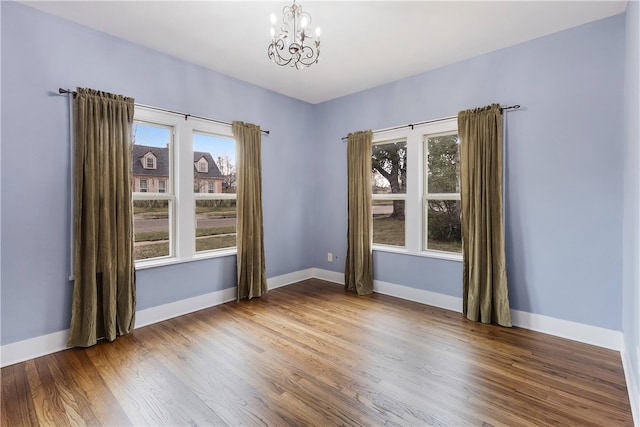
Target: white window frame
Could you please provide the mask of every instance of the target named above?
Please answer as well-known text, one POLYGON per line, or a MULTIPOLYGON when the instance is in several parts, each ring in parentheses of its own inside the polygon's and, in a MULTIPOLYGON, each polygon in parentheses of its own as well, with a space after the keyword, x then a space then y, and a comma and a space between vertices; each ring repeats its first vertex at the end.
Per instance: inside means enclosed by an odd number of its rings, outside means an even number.
MULTIPOLYGON (((372 144, 402 140, 407 140, 407 177, 405 203, 405 247, 392 246, 388 245, 373 244, 372 249, 376 251, 397 253, 456 261, 462 261, 462 255, 458 253, 431 250, 427 250, 424 244, 424 237, 426 233, 426 214, 424 210, 426 204, 423 191, 426 187, 426 153, 424 141, 426 135, 439 134, 452 131, 457 131, 457 117, 414 126, 386 131, 374 132, 372 144)), ((380 196, 389 196, 393 199, 397 199, 396 195, 379 195, 375 197, 372 196, 372 200, 385 198, 380 196)))
MULTIPOLYGON (((215 182, 207 181, 206 185, 207 185, 205 192, 192 193, 196 201, 197 200, 236 200, 236 209, 237 207, 237 197, 236 193, 215 193, 215 182), (209 192, 213 184, 214 193, 209 192)), ((235 140, 233 136, 231 126, 228 126, 228 133, 226 133, 219 127, 224 125, 219 125, 218 129, 206 130, 200 127, 194 127, 191 134, 196 133, 203 135, 210 135, 216 137, 230 139, 236 144, 235 140)), ((237 253, 237 245, 229 248, 214 249, 203 251, 195 252, 195 257, 204 257, 218 254, 237 253)), ((194 237, 193 242, 195 251, 195 231, 197 225, 195 221, 195 200, 192 204, 194 210, 193 217, 194 222, 193 227, 194 237)), ((208 162, 203 157, 203 161, 207 164, 207 171, 208 169, 208 162)), ((194 179, 192 176, 191 185, 193 186, 194 179)))
POLYGON ((161 180, 158 180, 158 192, 161 193, 166 193, 166 186, 167 180, 163 179, 159 179, 161 180))
POLYGON ((454 252, 436 250, 427 248, 428 242, 428 204, 429 200, 450 200, 461 201, 461 193, 428 193, 428 141, 430 137, 443 136, 447 135, 458 134, 457 125, 456 128, 442 132, 430 132, 423 135, 423 171, 424 169, 423 178, 424 178, 422 211, 423 219, 423 227, 422 246, 424 251, 452 255, 458 254, 461 258, 461 254, 454 252))
POLYGON ((170 146, 171 154, 169 158, 170 166, 169 193, 133 193, 133 200, 169 200, 169 212, 170 255, 166 257, 141 260, 135 261, 136 269, 143 269, 166 265, 176 264, 210 258, 234 255, 238 252, 236 247, 209 251, 195 252, 195 200, 203 197, 214 196, 206 193, 194 193, 193 188, 194 179, 193 156, 193 132, 215 135, 226 138, 234 139, 231 125, 222 124, 190 117, 186 121, 184 116, 141 106, 135 106, 134 121, 140 121, 149 124, 173 128, 173 137, 170 146))
POLYGON ((149 181, 147 178, 141 179, 143 178, 139 179, 139 185, 140 193, 148 193, 149 191, 149 181), (144 182, 144 187, 143 185, 144 182))
POLYGON ((203 173, 208 173, 208 163, 206 159, 202 158, 198 161, 198 172, 203 173))
MULTIPOLYGON (((406 203, 407 197, 407 189, 405 189, 405 193, 396 193, 378 194, 372 193, 371 201, 381 201, 388 200, 393 201, 400 200, 405 201, 405 246, 387 245, 378 243, 373 246, 378 247, 388 248, 392 250, 400 249, 401 250, 407 247, 406 218, 408 208, 406 203)), ((395 138, 388 138, 389 134, 388 133, 386 138, 381 135, 379 138, 374 138, 372 142, 372 146, 390 144, 400 142, 407 142, 407 171, 409 166, 408 160, 409 156, 408 146, 408 142, 405 137, 395 138)))

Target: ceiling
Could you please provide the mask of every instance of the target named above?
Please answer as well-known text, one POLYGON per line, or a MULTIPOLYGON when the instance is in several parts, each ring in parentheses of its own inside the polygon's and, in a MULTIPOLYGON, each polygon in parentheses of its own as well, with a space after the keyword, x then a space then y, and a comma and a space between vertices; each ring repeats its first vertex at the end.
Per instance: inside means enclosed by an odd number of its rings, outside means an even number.
POLYGON ((292 2, 281 1, 25 1, 27 5, 129 41, 288 96, 315 104, 417 74, 472 57, 623 12, 627 1, 312 1, 298 0, 303 9, 311 14, 313 27, 320 26, 322 30, 320 63, 303 70, 277 66, 267 59, 271 12, 282 20, 282 8, 292 2))

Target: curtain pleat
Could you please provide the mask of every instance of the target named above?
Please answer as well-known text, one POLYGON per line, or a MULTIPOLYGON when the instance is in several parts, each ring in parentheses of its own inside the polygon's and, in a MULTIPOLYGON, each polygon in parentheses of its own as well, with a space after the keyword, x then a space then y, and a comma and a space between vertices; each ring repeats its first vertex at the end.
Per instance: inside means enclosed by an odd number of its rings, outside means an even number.
POLYGON ((371 155, 372 133, 370 130, 348 134, 347 149, 348 208, 347 252, 345 266, 345 288, 349 290, 355 290, 359 296, 373 293, 372 231, 371 196, 371 155))
POLYGON ((75 141, 75 212, 74 216, 75 238, 74 284, 70 333, 67 345, 85 347, 94 345, 101 336, 110 341, 133 330, 135 321, 136 294, 133 249, 133 226, 131 192, 131 135, 134 111, 134 99, 89 89, 78 88, 74 103, 75 141))
POLYGON ((237 274, 238 288, 237 299, 259 297, 267 292, 267 285, 264 248, 261 184, 261 133, 260 126, 234 121, 232 126, 237 148, 237 157, 236 161, 237 173, 237 274))
POLYGON ((502 119, 500 105, 494 104, 486 107, 463 111, 458 114, 458 128, 460 137, 462 226, 463 250, 463 311, 470 320, 485 323, 496 323, 503 326, 512 326, 508 297, 503 218, 503 194, 502 119))

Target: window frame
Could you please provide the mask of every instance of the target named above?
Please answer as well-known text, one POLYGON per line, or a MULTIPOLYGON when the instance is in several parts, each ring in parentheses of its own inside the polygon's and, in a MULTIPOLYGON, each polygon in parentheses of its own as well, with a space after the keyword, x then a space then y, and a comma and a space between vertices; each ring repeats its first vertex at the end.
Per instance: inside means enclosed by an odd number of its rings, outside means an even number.
MULTIPOLYGON (((405 237, 403 246, 391 245, 379 243, 371 243, 376 247, 380 247, 389 248, 393 250, 403 249, 407 248, 407 217, 406 219, 407 211, 407 187, 404 193, 386 193, 388 194, 380 193, 371 193, 372 209, 373 211, 373 201, 397 201, 401 200, 405 202, 405 237)), ((388 133, 385 138, 382 134, 380 138, 374 138, 371 145, 372 151, 374 146, 389 144, 400 142, 404 142, 407 150, 407 174, 409 170, 409 165, 408 161, 409 157, 408 142, 407 138, 388 138, 388 133)), ((373 219, 373 212, 372 214, 372 221, 373 219)), ((408 180, 408 174, 407 176, 407 182, 408 180)))
MULTIPOLYGON (((195 248, 195 235, 197 227, 197 223, 195 219, 195 202, 199 200, 236 200, 236 213, 237 211, 237 193, 219 193, 215 192, 216 186, 215 181, 206 181, 207 187, 205 192, 193 192, 194 200, 192 204, 194 211, 193 215, 194 217, 194 252, 198 257, 205 256, 208 254, 213 254, 226 253, 230 251, 237 254, 237 238, 236 241, 236 246, 226 248, 197 251, 195 248), (214 192, 210 192, 213 187, 214 192)), ((204 130, 199 127, 193 127, 191 135, 195 134, 206 135, 219 138, 232 139, 236 148, 237 144, 233 136, 231 126, 229 126, 229 130, 230 134, 226 134, 218 132, 213 132, 209 130, 204 130)), ((205 163, 207 166, 207 172, 209 165, 205 158, 202 163, 199 160, 199 164, 205 163)), ((195 175, 192 178, 191 186, 194 183, 195 175)), ((193 148, 193 137, 192 139, 191 145, 193 148)))
POLYGON ((154 170, 157 168, 156 165, 156 161, 155 156, 152 155, 154 154, 149 153, 144 157, 145 163, 144 169, 150 169, 154 170), (151 161, 151 164, 149 164, 149 161, 151 161))
POLYGON ((426 226, 426 220, 424 192, 426 188, 426 171, 427 165, 426 151, 424 142, 425 136, 457 131, 457 118, 448 118, 410 127, 375 132, 372 141, 372 145, 382 142, 405 139, 407 143, 407 166, 405 210, 405 247, 376 244, 372 244, 373 251, 397 253, 462 262, 462 254, 458 253, 433 250, 427 249, 424 243, 424 236, 427 231, 426 226))
MULTIPOLYGON (((434 132, 424 133, 422 137, 423 151, 423 198, 422 208, 423 226, 422 245, 423 251, 440 253, 445 254, 459 254, 461 257, 461 253, 431 249, 428 248, 428 203, 430 200, 437 201, 461 201, 461 193, 433 193, 429 192, 428 179, 428 148, 429 138, 441 136, 454 135, 458 135, 457 123, 456 129, 442 132, 434 132)), ((458 180, 461 178, 458 176, 458 180)))
POLYGON ((184 116, 152 108, 136 105, 134 113, 134 122, 143 122, 150 125, 172 128, 172 142, 170 146, 171 153, 169 157, 170 176, 168 180, 169 192, 161 193, 132 193, 133 200, 169 200, 169 230, 171 243, 169 256, 135 261, 136 270, 195 261, 204 259, 235 255, 237 251, 237 247, 216 250, 195 252, 195 232, 196 228, 195 211, 195 200, 204 196, 213 196, 207 193, 194 193, 193 188, 195 172, 193 165, 193 132, 204 133, 235 140, 231 125, 190 117, 186 121, 184 116))

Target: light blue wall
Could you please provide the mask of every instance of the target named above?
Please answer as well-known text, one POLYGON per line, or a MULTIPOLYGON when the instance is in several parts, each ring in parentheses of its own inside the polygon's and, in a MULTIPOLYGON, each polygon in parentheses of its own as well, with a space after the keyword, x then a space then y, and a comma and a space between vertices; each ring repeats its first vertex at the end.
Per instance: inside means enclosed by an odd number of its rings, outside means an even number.
MULTIPOLYGON (((265 248, 268 278, 311 267, 308 260, 309 220, 305 212, 311 197, 306 190, 309 180, 310 144, 305 144, 312 121, 310 105, 201 68, 40 12, 13 2, 1 2, 2 14, 2 144, 1 175, 2 219, 1 302, 2 324, 1 345, 69 328, 72 283, 68 281, 69 211, 68 113, 66 98, 52 94, 60 87, 85 86, 134 97, 137 102, 227 121, 240 120, 256 123, 271 131, 271 135, 263 138, 263 193, 265 248)), ((235 286, 235 256, 138 271, 138 310, 235 286)))
MULTIPOLYGON (((498 102, 505 104, 521 104, 525 109, 507 113, 506 151, 506 242, 511 308, 616 330, 621 329, 622 289, 621 285, 622 247, 621 239, 623 146, 622 117, 624 42, 624 15, 619 15, 362 92, 314 106, 315 141, 314 156, 317 175, 324 178, 312 183, 317 212, 314 266, 343 272, 346 244, 346 145, 340 139, 352 131, 381 128, 454 115, 460 110, 498 102), (340 258, 332 263, 326 261, 326 252, 332 252, 340 258)), ((379 252, 374 255, 375 279, 461 297, 461 263, 379 252)))
POLYGON ((632 373, 635 377, 635 385, 640 384, 640 378, 638 354, 640 353, 640 81, 640 3, 633 1, 627 4, 625 30, 626 40, 624 101, 625 101, 624 169, 625 173, 624 178, 623 243, 623 310, 622 327, 626 350, 630 356, 632 373))
MULTIPOLYGON (((346 145, 339 139, 350 131, 379 128, 456 114, 458 110, 495 102, 523 104, 525 110, 507 114, 507 252, 512 308, 612 329, 621 330, 622 291, 623 123, 624 15, 610 18, 323 104, 311 106, 42 13, 16 3, 0 1, 2 42, 1 279, 2 345, 68 328, 72 284, 68 280, 68 220, 69 216, 67 107, 65 98, 50 94, 59 87, 86 86, 135 97, 137 102, 225 120, 237 119, 257 123, 273 133, 263 139, 263 178, 267 274, 271 277, 312 267, 343 271, 346 229, 346 145), (39 159, 37 174, 26 166, 26 159, 39 159), (326 261, 327 251, 339 256, 332 264, 326 261)), ((142 309, 235 286, 235 259, 231 257, 138 271, 138 309, 142 309)), ((456 262, 376 252, 374 260, 376 279, 455 296, 460 296, 461 264, 456 262)))

